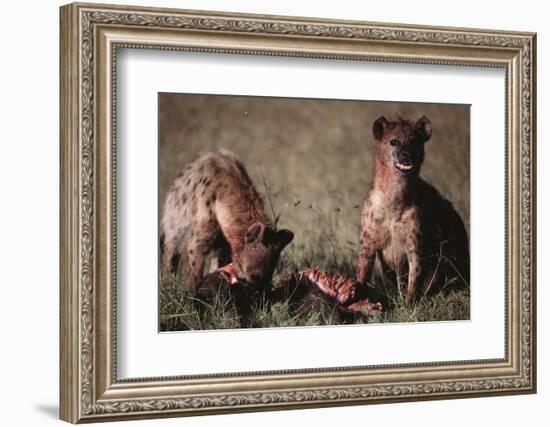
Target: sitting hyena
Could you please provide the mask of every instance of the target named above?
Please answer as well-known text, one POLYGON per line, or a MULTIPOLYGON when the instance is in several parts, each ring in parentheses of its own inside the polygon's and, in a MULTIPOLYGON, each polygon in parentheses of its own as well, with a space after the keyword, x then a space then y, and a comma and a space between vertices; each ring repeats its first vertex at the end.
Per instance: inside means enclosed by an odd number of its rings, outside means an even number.
POLYGON ((432 130, 430 121, 424 116, 414 124, 399 117, 394 122, 381 117, 374 122, 373 133, 376 143, 373 185, 364 204, 361 221, 360 248, 356 279, 361 283, 366 284, 373 269, 384 278, 387 272, 408 275, 406 301, 407 308, 412 306, 416 288, 420 286, 424 294, 447 276, 457 277, 462 284, 469 284, 469 245, 464 223, 449 201, 442 197, 435 188, 418 176, 424 157, 424 143, 430 139, 432 130))
POLYGON ((210 254, 213 261, 213 268, 218 268, 231 262, 236 266, 238 277, 256 288, 269 285, 282 249, 293 239, 293 233, 288 230, 275 230, 270 219, 265 214, 262 201, 243 165, 232 152, 222 150, 205 154, 186 167, 176 179, 169 190, 165 203, 161 224, 162 269, 164 274, 178 271, 181 257, 185 263, 185 272, 190 293, 195 294, 198 285, 203 276, 203 268, 206 257, 210 254))

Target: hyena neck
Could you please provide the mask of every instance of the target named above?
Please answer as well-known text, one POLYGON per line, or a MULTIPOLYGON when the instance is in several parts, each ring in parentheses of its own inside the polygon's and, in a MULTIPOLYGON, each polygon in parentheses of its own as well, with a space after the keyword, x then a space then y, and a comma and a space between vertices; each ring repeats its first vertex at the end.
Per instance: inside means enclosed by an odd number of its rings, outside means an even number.
POLYGON ((271 219, 267 216, 262 199, 254 188, 250 187, 246 198, 246 202, 241 204, 241 211, 236 213, 238 218, 245 218, 244 227, 246 233, 246 229, 255 223, 259 222, 263 224, 266 229, 273 229, 273 224, 271 219))
POLYGON ((239 216, 234 217, 240 219, 224 229, 224 234, 230 246, 232 254, 239 254, 244 249, 245 243, 245 237, 249 227, 258 222, 262 223, 266 229, 272 229, 273 225, 270 219, 265 214, 261 215, 252 215, 250 211, 248 216, 244 212, 239 216))
POLYGON ((246 232, 250 226, 257 222, 261 222, 267 228, 273 228, 272 222, 265 213, 261 201, 256 197, 243 197, 240 193, 237 197, 220 197, 216 204, 216 208, 217 220, 225 238, 230 246, 232 254, 237 254, 244 249, 246 232))
POLYGON ((389 166, 376 164, 373 185, 373 189, 384 194, 384 198, 389 206, 394 210, 401 212, 413 204, 418 183, 420 179, 418 174, 403 175, 396 171, 392 170, 393 166, 389 166))
POLYGON ((257 222, 261 223, 267 228, 265 229, 270 229, 274 228, 273 223, 270 219, 265 212, 263 204, 258 200, 257 202, 253 204, 250 210, 249 226, 257 222))

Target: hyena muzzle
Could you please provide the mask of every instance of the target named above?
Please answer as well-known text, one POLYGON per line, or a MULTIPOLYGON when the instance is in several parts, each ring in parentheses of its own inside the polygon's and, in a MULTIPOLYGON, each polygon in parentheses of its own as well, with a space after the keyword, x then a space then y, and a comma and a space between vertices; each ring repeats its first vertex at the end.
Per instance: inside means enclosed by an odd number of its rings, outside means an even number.
POLYGON ((434 187, 418 176, 424 159, 424 144, 430 139, 432 132, 431 122, 424 116, 414 123, 399 117, 392 122, 381 116, 373 124, 373 134, 376 142, 373 184, 365 201, 361 219, 360 248, 357 269, 357 280, 361 283, 367 283, 373 271, 383 278, 389 278, 388 273, 395 277, 405 274, 407 284, 406 305, 411 308, 418 286, 425 292, 453 283, 469 286, 469 245, 464 223, 450 202, 443 197, 434 187))
POLYGON ((190 293, 195 294, 197 286, 202 278, 205 261, 210 256, 212 270, 234 262, 240 279, 257 289, 269 286, 281 252, 293 239, 293 233, 288 230, 275 230, 271 221, 264 211, 262 200, 244 167, 234 154, 225 150, 206 153, 185 168, 173 183, 168 192, 164 206, 161 223, 161 266, 163 275, 178 272, 182 260, 185 267, 184 271, 190 293))

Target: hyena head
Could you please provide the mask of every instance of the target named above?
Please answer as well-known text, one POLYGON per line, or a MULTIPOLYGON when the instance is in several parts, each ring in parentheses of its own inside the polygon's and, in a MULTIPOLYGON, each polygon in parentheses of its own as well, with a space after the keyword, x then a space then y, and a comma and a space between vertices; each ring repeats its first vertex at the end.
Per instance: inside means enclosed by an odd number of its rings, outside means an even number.
POLYGON ((432 131, 431 122, 427 117, 423 116, 414 124, 398 116, 397 120, 393 121, 389 121, 383 115, 373 123, 373 136, 377 142, 376 159, 386 169, 391 168, 396 173, 400 175, 418 175, 424 158, 424 144, 430 139, 432 131))
POLYGON ((244 280, 252 286, 259 289, 270 284, 274 270, 279 259, 281 251, 292 241, 294 234, 290 231, 285 229, 277 231, 267 227, 262 222, 256 222, 247 229, 246 233, 244 246, 241 252, 234 255, 234 261, 237 265, 244 280))

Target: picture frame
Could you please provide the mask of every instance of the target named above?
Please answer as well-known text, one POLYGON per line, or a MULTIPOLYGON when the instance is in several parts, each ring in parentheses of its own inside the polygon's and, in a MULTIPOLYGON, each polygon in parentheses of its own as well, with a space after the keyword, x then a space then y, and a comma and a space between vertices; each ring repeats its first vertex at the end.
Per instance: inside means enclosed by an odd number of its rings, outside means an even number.
POLYGON ((60 419, 73 423, 270 410, 532 393, 536 392, 536 35, 532 33, 344 21, 76 3, 60 8, 60 143, 61 147, 60 252, 60 419), (117 315, 117 256, 121 256, 117 240, 117 167, 121 159, 117 158, 117 54, 122 49, 142 49, 213 54, 300 58, 328 60, 498 68, 504 70, 505 130, 503 183, 505 188, 504 273, 504 358, 420 362, 358 366, 317 367, 195 375, 119 378, 117 315))

